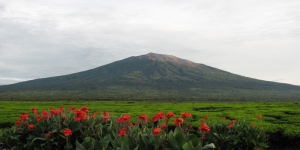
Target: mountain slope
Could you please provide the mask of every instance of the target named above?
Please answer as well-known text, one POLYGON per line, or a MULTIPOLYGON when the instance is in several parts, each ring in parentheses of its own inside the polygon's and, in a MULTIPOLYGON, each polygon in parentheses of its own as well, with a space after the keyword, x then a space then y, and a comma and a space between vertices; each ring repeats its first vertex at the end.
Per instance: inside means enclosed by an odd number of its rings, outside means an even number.
POLYGON ((18 83, 10 85, 0 86, 0 99, 92 99, 176 99, 180 98, 187 99, 250 99, 266 98, 270 99, 275 98, 290 98, 294 99, 300 96, 300 87, 291 85, 264 81, 244 77, 201 64, 196 63, 169 55, 165 55, 150 53, 146 55, 131 57, 118 61, 93 69, 73 74, 55 77, 40 79, 18 83))

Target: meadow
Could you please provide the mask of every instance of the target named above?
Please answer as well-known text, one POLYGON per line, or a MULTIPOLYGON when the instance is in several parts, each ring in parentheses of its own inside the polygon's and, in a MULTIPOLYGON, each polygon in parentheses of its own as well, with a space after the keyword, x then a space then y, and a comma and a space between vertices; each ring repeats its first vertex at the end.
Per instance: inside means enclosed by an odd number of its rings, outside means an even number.
POLYGON ((68 108, 68 106, 87 106, 92 114, 97 110, 102 111, 108 111, 117 116, 128 113, 134 118, 130 119, 133 121, 137 120, 138 116, 143 113, 148 114, 150 118, 159 111, 161 111, 165 113, 172 112, 178 116, 183 112, 188 112, 193 115, 190 120, 192 125, 196 127, 200 125, 200 121, 205 116, 210 117, 208 122, 222 122, 224 115, 229 120, 236 118, 246 120, 255 123, 255 125, 260 126, 270 135, 271 141, 276 141, 284 139, 291 142, 299 139, 300 135, 300 104, 296 102, 157 102, 153 101, 149 102, 143 101, 68 101, 54 101, 50 102, 44 101, 0 101, 0 122, 1 128, 14 123, 20 113, 30 112, 33 107, 37 108, 37 111, 48 110, 49 107, 58 108, 61 106, 68 108), (260 114, 262 115, 262 119, 257 119, 256 116, 260 114))

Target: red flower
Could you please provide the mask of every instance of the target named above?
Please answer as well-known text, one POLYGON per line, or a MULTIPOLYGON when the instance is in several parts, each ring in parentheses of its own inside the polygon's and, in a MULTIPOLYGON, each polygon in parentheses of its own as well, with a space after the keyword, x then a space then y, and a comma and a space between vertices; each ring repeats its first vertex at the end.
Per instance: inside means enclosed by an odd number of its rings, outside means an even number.
POLYGON ((210 131, 209 125, 208 127, 205 122, 203 121, 205 120, 201 120, 202 125, 198 127, 198 130, 201 130, 205 132, 205 133, 209 133, 210 131))
POLYGON ((262 117, 262 115, 260 113, 258 116, 257 114, 257 119, 261 119, 262 117))
POLYGON ((169 112, 166 117, 169 118, 174 117, 176 115, 172 112, 169 112))
POLYGON ((103 116, 103 121, 106 122, 109 120, 108 116, 103 116))
POLYGON ((31 110, 32 110, 34 114, 37 114, 37 112, 36 108, 32 108, 31 110))
POLYGON ((152 117, 152 121, 155 122, 156 122, 160 119, 164 119, 166 116, 162 113, 164 112, 160 112, 160 111, 152 117))
POLYGON ((45 133, 45 137, 50 138, 51 136, 51 132, 49 131, 46 135, 45 133))
POLYGON ((51 109, 51 112, 50 110, 51 114, 56 115, 60 114, 61 112, 61 110, 60 109, 54 110, 56 109, 51 109))
POLYGON ((143 121, 144 122, 148 122, 148 115, 146 114, 141 114, 139 117, 139 119, 143 121))
POLYGON ((38 123, 39 122, 41 121, 41 116, 39 115, 35 116, 35 117, 38 123))
POLYGON ((152 117, 152 122, 157 122, 159 119, 159 117, 155 115, 152 117))
POLYGON ((27 112, 24 113, 19 115, 19 117, 22 121, 26 121, 29 120, 29 117, 27 112))
POLYGON ((109 112, 105 111, 103 112, 104 116, 107 116, 109 114, 107 113, 109 112))
POLYGON ((155 128, 152 133, 154 137, 155 136, 158 136, 159 133, 162 132, 161 128, 155 128))
POLYGON ((69 108, 69 112, 75 111, 76 109, 76 107, 74 106, 70 107, 69 108))
POLYGON ((174 120, 174 125, 177 126, 184 122, 184 119, 180 118, 178 118, 174 120))
POLYGON ((86 112, 84 113, 88 113, 89 112, 87 107, 85 106, 81 106, 81 111, 86 112))
POLYGON ((180 115, 184 118, 191 117, 192 117, 192 114, 185 112, 180 115))
POLYGON ((227 119, 224 115, 222 119, 224 120, 228 120, 227 119))
POLYGON ((15 122, 17 125, 21 125, 21 121, 20 120, 16 120, 15 122))
POLYGON ((208 120, 209 117, 208 116, 204 116, 204 119, 208 120))
POLYGON ((165 124, 161 124, 162 129, 163 128, 167 128, 167 125, 165 124))
POLYGON ((64 112, 64 109, 61 105, 59 109, 61 111, 59 112, 64 112))
POLYGON ((43 110, 42 113, 43 116, 47 118, 48 116, 48 111, 43 110))
POLYGON ((30 124, 29 126, 28 124, 28 129, 31 130, 32 130, 36 127, 35 126, 34 124, 30 124))
POLYGON ((87 114, 83 111, 79 110, 75 110, 74 112, 75 116, 75 121, 77 121, 86 120, 87 118, 87 114))
POLYGON ((255 123, 251 123, 251 126, 254 127, 255 125, 255 123))
POLYGON ((123 129, 120 129, 118 136, 120 137, 124 137, 125 136, 126 128, 121 128, 123 129))
POLYGON ((130 115, 126 114, 124 114, 121 118, 121 122, 124 123, 130 119, 132 117, 130 115))
POLYGON ((228 129, 231 129, 232 128, 234 124, 234 120, 231 120, 229 125, 225 127, 228 129))
POLYGON ((96 117, 96 113, 95 113, 91 115, 91 118, 95 118, 96 117))
POLYGON ((68 136, 72 135, 72 130, 68 128, 67 128, 62 132, 64 132, 64 136, 68 137, 68 136))

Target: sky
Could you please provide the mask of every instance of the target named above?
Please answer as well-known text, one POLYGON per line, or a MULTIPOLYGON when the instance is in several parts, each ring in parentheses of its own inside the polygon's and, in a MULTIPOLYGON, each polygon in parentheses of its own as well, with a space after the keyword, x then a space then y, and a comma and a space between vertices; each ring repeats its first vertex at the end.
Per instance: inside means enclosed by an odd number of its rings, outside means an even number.
POLYGON ((171 55, 210 66, 236 74, 261 80, 300 85, 300 0, 294 0, 225 0, 153 0, 149 1, 143 0, 53 0, 49 1, 33 0, 0 0, 0 85, 11 84, 28 80, 69 74, 94 68, 133 56, 143 55, 151 52, 171 55))

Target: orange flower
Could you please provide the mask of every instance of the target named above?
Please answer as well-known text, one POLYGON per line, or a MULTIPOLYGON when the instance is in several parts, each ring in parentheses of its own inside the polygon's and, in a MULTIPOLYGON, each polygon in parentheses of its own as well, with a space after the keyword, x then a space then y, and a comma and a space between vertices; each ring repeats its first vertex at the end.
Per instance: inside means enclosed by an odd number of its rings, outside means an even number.
POLYGON ((125 136, 126 128, 121 128, 123 129, 120 129, 118 136, 120 137, 124 137, 125 136))
POLYGON ((68 137, 68 136, 72 135, 72 130, 68 128, 67 128, 62 132, 64 132, 64 136, 68 137))
POLYGON ((184 119, 180 118, 178 118, 174 120, 174 125, 177 126, 184 122, 184 119))
POLYGON ((198 130, 201 130, 205 132, 205 133, 209 133, 210 131, 209 125, 208 127, 205 122, 203 121, 205 120, 201 120, 202 125, 198 127, 198 130))
POLYGON ((167 128, 167 125, 165 124, 161 124, 162 129, 163 128, 167 128))
POLYGON ((169 112, 166 117, 169 118, 174 117, 176 115, 172 112, 169 112))
POLYGON ((222 119, 224 120, 228 120, 227 119, 224 115, 222 119))
POLYGON ((254 127, 255 125, 255 123, 251 123, 251 126, 254 127))
POLYGON ((262 117, 261 113, 260 115, 259 113, 257 116, 257 119, 261 119, 262 117))
POLYGON ((191 117, 192 117, 192 114, 185 112, 180 115, 184 118, 191 117))
POLYGON ((30 124, 29 126, 28 124, 28 129, 31 130, 32 130, 36 127, 35 126, 34 124, 30 124))
POLYGON ((159 133, 162 132, 161 128, 155 128, 152 133, 154 137, 155 136, 158 136, 159 133))

